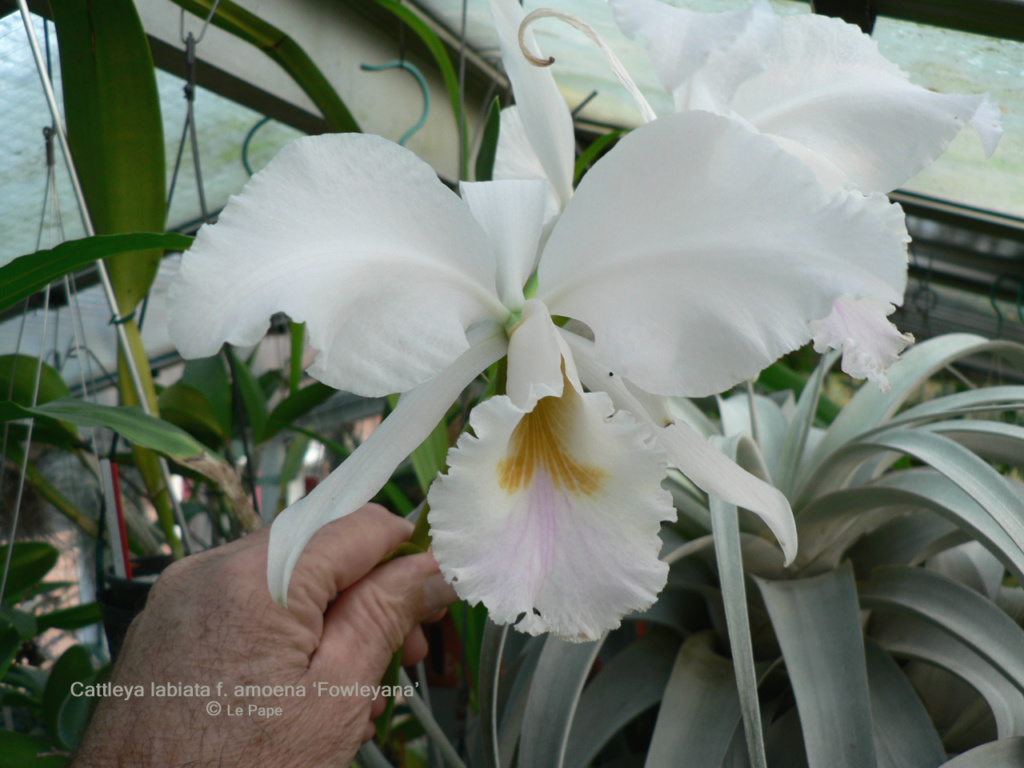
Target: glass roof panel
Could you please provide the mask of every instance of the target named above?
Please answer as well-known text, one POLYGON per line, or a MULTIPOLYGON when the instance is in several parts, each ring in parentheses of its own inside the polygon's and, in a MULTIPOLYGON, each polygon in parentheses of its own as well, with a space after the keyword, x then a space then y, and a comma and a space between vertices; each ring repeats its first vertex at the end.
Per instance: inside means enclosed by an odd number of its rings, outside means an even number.
MULTIPOLYGON (((879 17, 873 36, 882 52, 909 73, 912 81, 927 88, 948 93, 989 93, 1002 110, 1006 131, 993 158, 986 162, 977 137, 969 130, 963 132, 940 160, 905 186, 906 190, 1015 216, 1024 216, 1024 186, 1019 182, 1024 172, 1024 44, 879 17)), ((574 29, 554 19, 542 19, 533 28, 544 53, 555 57, 554 74, 570 106, 575 107, 596 90, 598 94, 577 114, 579 119, 619 126, 636 126, 640 118, 630 98, 616 81, 596 47, 574 29)), ((670 111, 671 102, 655 79, 642 46, 625 38, 616 28, 607 4, 590 0, 524 0, 526 11, 550 6, 584 18, 610 44, 658 113, 670 111)), ((492 28, 487 0, 468 0, 466 25, 468 41, 484 55, 497 58, 497 41, 492 28)), ((417 0, 421 5, 457 34, 461 27, 462 0, 417 0)), ((667 0, 670 4, 700 11, 727 11, 749 6, 749 0, 667 0)), ((782 14, 810 12, 808 3, 774 0, 772 6, 782 14)))
MULTIPOLYGON (((42 131, 51 121, 20 14, 13 13, 0 19, 0 90, 3 94, 4 109, 0 119, 0 201, 0 264, 36 250, 46 185, 46 156, 42 131)), ((242 148, 247 135, 261 120, 263 115, 200 87, 196 89, 195 112, 205 195, 211 214, 223 206, 229 196, 239 191, 250 176, 242 164, 242 148)), ((168 187, 187 109, 183 91, 185 80, 157 69, 157 80, 163 119, 168 187)), ((169 228, 176 229, 202 218, 190 148, 186 145, 170 211, 169 228)), ((294 128, 272 121, 255 130, 246 152, 251 169, 258 170, 286 143, 302 134, 294 128)), ((85 236, 60 151, 54 142, 58 196, 66 240, 85 236)), ((53 82, 59 104, 62 99, 59 61, 53 24, 47 24, 52 55, 53 82)), ((50 197, 41 248, 60 242, 55 229, 51 232, 53 198, 50 197)), ((33 19, 40 46, 45 45, 43 20, 33 19)))

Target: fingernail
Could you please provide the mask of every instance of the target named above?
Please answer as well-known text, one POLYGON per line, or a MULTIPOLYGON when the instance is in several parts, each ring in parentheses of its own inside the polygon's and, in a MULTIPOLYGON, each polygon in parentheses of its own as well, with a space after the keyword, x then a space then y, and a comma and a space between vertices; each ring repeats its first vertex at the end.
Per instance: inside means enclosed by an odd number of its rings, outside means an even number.
POLYGON ((425 605, 429 613, 434 613, 448 606, 459 599, 453 587, 446 582, 441 573, 437 572, 428 577, 424 584, 424 595, 425 605))

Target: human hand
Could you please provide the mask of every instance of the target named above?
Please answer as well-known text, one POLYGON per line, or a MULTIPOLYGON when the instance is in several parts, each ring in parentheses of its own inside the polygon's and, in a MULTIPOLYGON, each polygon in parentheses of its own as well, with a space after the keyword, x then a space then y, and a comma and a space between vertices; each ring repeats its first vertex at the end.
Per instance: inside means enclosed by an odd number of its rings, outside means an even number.
POLYGON ((348 766, 363 740, 373 737, 372 718, 384 711, 385 699, 356 695, 330 695, 345 685, 378 686, 393 654, 405 642, 403 664, 415 663, 427 654, 426 640, 418 622, 438 617, 456 597, 429 553, 398 558, 375 568, 379 561, 412 535, 413 525, 377 506, 370 505, 319 530, 298 561, 290 584, 288 610, 272 601, 266 585, 268 529, 171 565, 153 587, 146 608, 131 626, 110 683, 142 690, 139 696, 102 698, 72 766, 110 766, 348 766), (209 696, 159 696, 161 684, 209 686, 209 696), (236 695, 236 686, 291 686, 291 695, 236 695))

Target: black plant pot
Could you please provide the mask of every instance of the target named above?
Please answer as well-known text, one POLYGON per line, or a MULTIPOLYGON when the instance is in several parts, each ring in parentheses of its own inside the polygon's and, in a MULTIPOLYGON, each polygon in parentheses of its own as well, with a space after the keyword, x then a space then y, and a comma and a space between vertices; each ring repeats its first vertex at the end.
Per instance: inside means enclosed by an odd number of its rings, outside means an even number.
POLYGON ((129 580, 114 575, 109 570, 105 575, 105 584, 98 597, 98 601, 112 661, 116 660, 131 622, 144 608, 150 590, 160 573, 175 560, 171 555, 151 555, 132 560, 133 579, 129 580))

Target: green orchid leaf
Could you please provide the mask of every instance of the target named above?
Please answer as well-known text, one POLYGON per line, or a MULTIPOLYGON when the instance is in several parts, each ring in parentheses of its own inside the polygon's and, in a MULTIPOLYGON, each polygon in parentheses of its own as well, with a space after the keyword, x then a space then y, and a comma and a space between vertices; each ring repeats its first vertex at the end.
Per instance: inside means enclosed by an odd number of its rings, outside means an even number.
POLYGON ((1024 631, 990 601, 976 592, 938 573, 920 568, 888 566, 875 569, 871 580, 860 587, 860 601, 863 608, 879 608, 907 613, 934 624, 952 635, 992 665, 1024 693, 1024 631))
POLYGON ((894 656, 925 662, 947 671, 970 685, 984 698, 994 717, 998 738, 1004 738, 1024 732, 1024 696, 1011 681, 972 649, 951 634, 925 620, 903 612, 877 611, 873 614, 870 629, 871 638, 894 656))
MULTIPOLYGON (((50 0, 58 36, 68 141, 97 235, 163 231, 166 214, 164 150, 161 113, 153 63, 146 35, 132 0, 106 0, 100 4, 78 0, 50 0)), ((122 315, 131 313, 148 292, 164 250, 159 246, 106 257, 106 263, 122 315)))
MULTIPOLYGON (((245 416, 252 431, 254 440, 258 443, 264 441, 268 417, 265 393, 259 382, 253 375, 248 365, 238 357, 232 348, 225 348, 231 364, 229 368, 234 377, 244 408, 245 416)), ((243 425, 237 425, 240 430, 243 425)))
POLYGON ((449 96, 456 122, 462 136, 463 156, 460 160, 460 166, 468 171, 468 157, 469 147, 467 122, 461 112, 460 88, 458 75, 443 43, 433 30, 413 11, 396 0, 373 0, 377 5, 393 14, 409 27, 420 39, 424 43, 437 64, 449 96))
MULTIPOLYGON (((15 602, 27 590, 39 584, 56 564, 59 557, 59 551, 49 544, 42 542, 14 542, 4 597, 7 602, 15 602)), ((6 562, 10 545, 0 545, 0 564, 6 562)))
POLYGON ((317 406, 325 402, 337 393, 337 390, 319 382, 315 382, 291 394, 275 407, 267 419, 262 436, 264 440, 271 438, 296 420, 304 416, 317 406))
MULTIPOLYGON (((321 112, 333 132, 359 132, 360 128, 349 110, 332 86, 305 51, 288 35, 251 12, 229 0, 221 0, 212 19, 212 24, 247 42, 260 50, 279 65, 310 98, 321 112)), ((178 6, 204 20, 208 17, 214 0, 173 0, 178 6)))
POLYGON ((566 751, 564 768, 586 768, 602 748, 624 727, 643 712, 657 704, 662 698, 681 644, 676 633, 655 630, 647 634, 613 657, 586 687, 579 701, 566 751))
MULTIPOLYGON (((446 461, 449 445, 447 419, 442 419, 430 434, 412 453, 410 457, 419 486, 425 495, 438 473, 444 473, 447 467, 446 461)), ((395 409, 399 400, 399 395, 388 395, 389 408, 395 409)))
POLYGON ((9 668, 15 657, 22 647, 22 638, 21 634, 16 627, 11 624, 6 624, 0 621, 0 681, 5 676, 9 668))
POLYGON ((210 357, 191 360, 187 360, 180 382, 202 392, 209 402, 213 413, 217 417, 222 433, 229 434, 232 422, 232 394, 230 377, 223 357, 219 354, 210 357))
POLYGON ((570 728, 580 695, 602 645, 601 641, 589 643, 570 643, 549 635, 545 641, 534 675, 523 719, 520 739, 518 764, 546 768, 557 768, 561 765, 569 737, 570 728))
POLYGON ((55 369, 33 357, 22 355, 2 355, 0 359, 0 394, 24 405, 31 404, 35 390, 37 370, 39 374, 39 387, 36 402, 43 403, 63 397, 69 397, 71 393, 61 376, 55 369))
POLYGON ((182 429, 168 422, 145 413, 139 408, 127 406, 116 407, 99 405, 73 399, 61 399, 30 409, 8 401, 0 401, 0 422, 33 417, 61 421, 84 427, 104 427, 114 430, 138 447, 159 453, 202 475, 220 487, 230 499, 240 522, 247 531, 257 530, 262 524, 252 507, 236 473, 229 465, 182 429))
POLYGON ((475 166, 475 180, 479 182, 493 180, 493 169, 500 130, 500 117, 501 107, 499 98, 495 97, 490 106, 484 128, 480 147, 478 151, 475 166))
MULTIPOLYGON (((72 502, 41 473, 34 463, 30 461, 24 464, 26 481, 47 501, 76 525, 90 538, 95 538, 98 534, 98 528, 95 520, 89 516, 72 502)), ((80 442, 74 429, 59 422, 52 422, 50 426, 42 421, 37 421, 33 433, 33 441, 38 436, 44 434, 50 435, 57 434, 58 428, 70 437, 66 446, 61 446, 70 451, 77 450, 80 442)), ((23 466, 24 454, 18 442, 9 442, 7 448, 7 459, 18 467, 23 466)), ((44 583, 26 591, 26 596, 31 596, 38 588, 47 587, 44 583)), ((11 433, 16 433, 18 425, 8 424, 11 433)), ((60 443, 45 439, 49 444, 60 446, 60 443)))
MULTIPOLYGON (((452 605, 449 609, 454 623, 462 641, 462 659, 465 671, 469 678, 471 685, 477 685, 480 678, 480 661, 481 649, 487 621, 487 608, 481 603, 471 606, 467 603, 461 602, 452 605)), ((417 535, 414 531, 412 542, 417 542, 417 535)))
POLYGON ((72 694, 72 685, 77 682, 86 685, 95 680, 96 672, 92 665, 91 656, 83 646, 75 645, 65 651, 55 664, 51 672, 42 697, 42 718, 50 735, 61 749, 73 750, 79 743, 87 725, 91 703, 91 698, 72 694))
POLYGON ((66 422, 81 427, 104 427, 114 430, 133 443, 166 455, 170 458, 183 461, 208 453, 207 449, 179 427, 145 413, 140 408, 123 406, 105 406, 65 397, 30 409, 9 401, 0 402, 0 421, 35 417, 66 422))
POLYGON ((161 234, 146 232, 136 232, 128 234, 99 235, 66 242, 52 249, 40 251, 22 256, 0 268, 0 311, 13 306, 23 299, 43 289, 47 285, 64 276, 100 260, 152 249, 178 251, 186 250, 191 244, 192 237, 176 233, 161 234))
POLYGON ((280 491, 278 509, 274 510, 275 514, 284 508, 286 500, 286 493, 288 485, 298 477, 302 469, 311 438, 303 434, 297 434, 287 447, 282 465, 279 483, 280 491))
POLYGON ((38 634, 37 624, 33 615, 26 611, 13 607, 6 601, 0 605, 0 624, 12 625, 20 635, 22 640, 27 642, 33 640, 38 634))
POLYGON ((289 394, 294 395, 298 392, 303 374, 303 353, 306 327, 304 323, 289 322, 290 340, 289 381, 289 394))
POLYGON ((69 757, 53 753, 54 749, 53 745, 41 739, 18 732, 7 730, 0 730, 0 752, 4 757, 4 765, 8 768, 61 768, 67 764, 69 757))
POLYGON ((79 629, 100 622, 102 618, 98 604, 96 602, 74 606, 36 615, 37 630, 41 633, 51 628, 56 628, 68 631, 79 629))
POLYGON ((853 568, 847 563, 839 568, 815 577, 782 581, 757 580, 783 654, 799 713, 809 768, 873 768, 877 766, 864 648, 853 568))
POLYGON ((942 742, 919 696, 900 668, 884 650, 871 640, 865 640, 865 652, 876 752, 879 768, 936 768, 945 761, 946 755, 942 742))
POLYGON ((204 393, 180 381, 161 392, 158 398, 159 411, 162 419, 181 428, 205 444, 218 447, 224 443, 228 436, 223 426, 220 415, 215 412, 211 403, 204 393))

